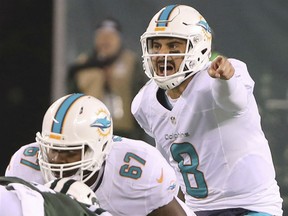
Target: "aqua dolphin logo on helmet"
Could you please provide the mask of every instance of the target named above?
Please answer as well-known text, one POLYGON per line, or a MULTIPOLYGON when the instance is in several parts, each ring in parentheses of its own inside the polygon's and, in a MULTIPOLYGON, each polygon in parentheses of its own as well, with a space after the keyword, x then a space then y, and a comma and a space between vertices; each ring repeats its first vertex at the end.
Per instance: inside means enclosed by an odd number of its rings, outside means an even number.
POLYGON ((211 34, 212 32, 210 27, 206 21, 205 20, 201 20, 196 24, 199 26, 203 27, 207 32, 211 34))
POLYGON ((111 124, 111 121, 107 119, 107 115, 105 118, 98 119, 93 123, 89 126, 93 127, 97 127, 99 128, 103 131, 108 128, 110 128, 111 124))
POLYGON ((106 110, 102 109, 97 113, 98 118, 91 124, 90 123, 90 127, 94 127, 99 129, 98 130, 99 134, 105 137, 105 136, 109 135, 111 129, 112 123, 112 121, 109 113, 106 112, 106 110))

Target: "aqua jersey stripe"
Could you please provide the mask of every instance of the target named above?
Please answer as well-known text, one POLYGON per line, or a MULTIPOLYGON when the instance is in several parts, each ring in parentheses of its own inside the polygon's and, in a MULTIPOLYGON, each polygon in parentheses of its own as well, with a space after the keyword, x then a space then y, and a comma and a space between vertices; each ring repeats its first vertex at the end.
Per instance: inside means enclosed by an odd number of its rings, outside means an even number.
POLYGON ((74 102, 79 98, 85 95, 83 94, 72 94, 64 100, 62 104, 60 106, 55 116, 55 120, 53 122, 52 128, 51 132, 56 133, 61 133, 62 131, 63 123, 66 115, 69 109, 74 102))
POLYGON ((173 10, 177 5, 170 5, 168 6, 163 10, 158 19, 159 22, 157 23, 157 27, 163 27, 167 26, 168 23, 166 22, 165 21, 168 20, 168 19, 170 15, 173 10), (164 21, 164 22, 162 22, 160 21, 164 21))

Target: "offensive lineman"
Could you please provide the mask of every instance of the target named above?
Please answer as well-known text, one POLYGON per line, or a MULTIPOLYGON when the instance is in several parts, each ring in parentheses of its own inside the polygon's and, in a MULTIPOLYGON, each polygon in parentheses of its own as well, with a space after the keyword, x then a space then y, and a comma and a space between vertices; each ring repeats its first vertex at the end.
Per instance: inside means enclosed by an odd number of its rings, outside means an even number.
POLYGON ((29 144, 19 149, 13 156, 5 174, 7 176, 16 176, 31 181, 35 181, 42 184, 58 178, 68 177, 85 182, 94 190, 101 207, 114 215, 131 215, 136 216, 153 215, 174 216, 195 215, 184 203, 177 198, 178 185, 176 176, 174 171, 157 149, 144 142, 115 136, 112 141, 113 125, 109 111, 103 103, 94 97, 81 94, 71 94, 63 97, 54 102, 47 111, 43 120, 42 132, 37 134, 36 143, 29 144))

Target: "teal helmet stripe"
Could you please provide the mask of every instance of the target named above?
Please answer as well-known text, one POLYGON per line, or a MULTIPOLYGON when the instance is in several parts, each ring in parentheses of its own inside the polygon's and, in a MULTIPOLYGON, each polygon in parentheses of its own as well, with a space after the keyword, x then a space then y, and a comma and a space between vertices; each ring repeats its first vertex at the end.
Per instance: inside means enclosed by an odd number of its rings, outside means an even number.
POLYGON ((55 133, 59 133, 59 135, 62 131, 62 127, 63 127, 64 120, 69 109, 75 101, 79 99, 81 97, 85 95, 83 94, 78 93, 76 94, 72 94, 65 99, 59 107, 57 111, 55 116, 55 120, 53 122, 51 132, 55 133))
POLYGON ((169 22, 164 22, 168 20, 170 15, 174 8, 178 6, 179 5, 170 5, 166 7, 161 13, 158 19, 157 27, 166 27, 168 23, 169 22))

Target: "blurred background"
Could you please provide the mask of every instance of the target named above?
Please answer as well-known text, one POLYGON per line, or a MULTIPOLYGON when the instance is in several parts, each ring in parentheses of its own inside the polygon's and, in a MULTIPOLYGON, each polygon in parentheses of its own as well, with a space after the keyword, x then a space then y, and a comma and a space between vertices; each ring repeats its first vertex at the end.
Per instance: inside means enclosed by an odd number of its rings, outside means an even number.
MULTIPOLYGON (((20 146, 34 141, 36 132, 41 130, 42 118, 49 105, 56 99, 66 94, 67 90, 66 79, 68 68, 75 60, 79 54, 90 50, 93 39, 96 24, 105 17, 113 17, 119 20, 122 26, 124 42, 126 46, 141 56, 141 50, 139 39, 153 15, 163 7, 169 4, 186 4, 195 7, 206 19, 214 31, 214 50, 226 56, 239 59, 247 63, 248 69, 255 82, 255 95, 261 112, 263 128, 269 141, 276 169, 277 177, 284 202, 284 215, 288 215, 288 171, 287 167, 288 159, 288 79, 287 74, 288 48, 288 0, 273 1, 269 0, 240 1, 218 0, 163 1, 147 0, 87 0, 83 1, 75 0, 36 1, 32 0, 0 0, 0 54, 1 130, 0 175, 4 175, 5 169, 9 162, 10 157, 20 146)), ((139 74, 144 72, 138 70, 139 74)))

